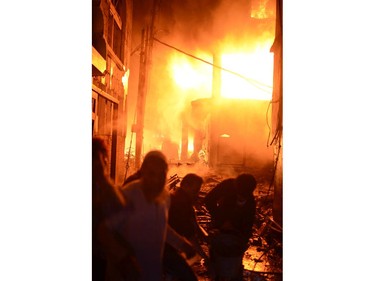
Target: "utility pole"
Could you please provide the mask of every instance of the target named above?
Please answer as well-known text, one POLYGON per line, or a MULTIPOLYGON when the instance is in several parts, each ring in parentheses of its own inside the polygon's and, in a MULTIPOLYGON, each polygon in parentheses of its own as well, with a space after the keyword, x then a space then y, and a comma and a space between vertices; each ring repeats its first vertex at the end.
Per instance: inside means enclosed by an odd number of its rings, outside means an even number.
POLYGON ((146 43, 147 31, 147 27, 142 30, 141 45, 140 58, 140 62, 139 77, 138 86, 137 109, 136 107, 137 113, 137 122, 135 128, 136 135, 135 158, 135 167, 137 170, 140 166, 143 138, 144 116, 145 103, 146 87, 146 81, 147 59, 147 50, 146 43))
POLYGON ((143 144, 144 117, 146 101, 148 81, 148 74, 150 69, 151 63, 153 42, 154 30, 155 19, 160 0, 154 0, 152 6, 151 19, 146 21, 146 27, 142 31, 140 59, 139 79, 138 84, 137 112, 136 135, 135 158, 135 168, 138 169, 141 163, 142 148, 143 144))

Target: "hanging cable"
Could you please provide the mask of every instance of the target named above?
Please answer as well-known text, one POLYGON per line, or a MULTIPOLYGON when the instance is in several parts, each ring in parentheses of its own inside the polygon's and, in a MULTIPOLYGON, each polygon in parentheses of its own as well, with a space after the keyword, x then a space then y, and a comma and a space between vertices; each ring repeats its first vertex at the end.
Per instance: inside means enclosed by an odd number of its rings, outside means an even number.
POLYGON ((271 146, 275 140, 280 139, 280 135, 282 130, 282 126, 281 121, 282 120, 280 114, 281 116, 281 111, 279 111, 278 115, 277 126, 275 132, 275 134, 271 142, 270 143, 271 146))
POLYGON ((193 58, 200 61, 222 70, 228 72, 241 78, 252 84, 252 85, 265 92, 270 93, 271 93, 270 89, 272 89, 272 87, 250 78, 244 76, 238 73, 233 71, 214 64, 210 62, 193 55, 186 52, 180 49, 161 41, 158 39, 154 37, 153 39, 161 44, 173 49, 184 54, 193 58), (263 89, 262 87, 269 88, 267 89, 263 89))
POLYGON ((268 196, 271 190, 271 188, 274 184, 274 182, 276 175, 277 168, 280 154, 281 146, 280 142, 280 138, 278 138, 279 142, 279 144, 277 148, 277 152, 276 157, 274 164, 274 170, 272 175, 272 179, 271 179, 267 193, 267 197, 268 196))
POLYGON ((269 146, 269 141, 272 129, 270 125, 269 126, 268 118, 268 114, 271 103, 272 105, 272 100, 271 100, 268 105, 266 113, 266 124, 268 128, 269 132, 268 130, 267 145, 268 148, 269 146))
POLYGON ((267 139, 267 147, 271 146, 275 139, 278 137, 280 129, 280 125, 277 126, 275 130, 275 134, 272 139, 271 142, 269 142, 271 134, 271 126, 269 124, 268 119, 268 115, 269 109, 271 104, 279 102, 279 100, 273 101, 271 100, 268 105, 266 113, 266 123, 269 130, 268 136, 267 139))

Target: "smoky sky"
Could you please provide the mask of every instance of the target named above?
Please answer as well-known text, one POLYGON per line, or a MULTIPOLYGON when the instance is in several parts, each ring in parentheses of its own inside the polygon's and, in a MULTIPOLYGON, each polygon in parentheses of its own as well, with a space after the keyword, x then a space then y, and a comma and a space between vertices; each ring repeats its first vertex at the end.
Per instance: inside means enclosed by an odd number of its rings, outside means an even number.
POLYGON ((205 0, 199 1, 195 0, 183 1, 174 0, 170 1, 161 1, 159 14, 161 19, 162 24, 172 32, 179 32, 183 33, 186 39, 198 39, 201 29, 212 30, 214 19, 214 15, 215 11, 223 0, 205 0))
POLYGON ((133 5, 133 10, 136 21, 143 21, 147 14, 151 13, 154 2, 158 8, 157 11, 158 15, 163 18, 163 21, 171 27, 178 22, 185 24, 186 26, 190 25, 196 28, 196 24, 209 24, 212 19, 212 14, 214 11, 220 4, 224 0, 189 0, 185 1, 177 0, 136 0, 133 5))
POLYGON ((219 40, 224 38, 229 33, 238 38, 245 31, 249 34, 255 29, 247 26, 249 17, 251 2, 250 0, 186 0, 188 1, 175 0, 138 0, 134 2, 134 29, 141 29, 147 19, 151 17, 153 6, 153 1, 157 4, 155 27, 156 37, 168 38, 170 37, 175 38, 176 36, 183 37, 185 41, 202 46, 212 44, 212 38, 219 40))

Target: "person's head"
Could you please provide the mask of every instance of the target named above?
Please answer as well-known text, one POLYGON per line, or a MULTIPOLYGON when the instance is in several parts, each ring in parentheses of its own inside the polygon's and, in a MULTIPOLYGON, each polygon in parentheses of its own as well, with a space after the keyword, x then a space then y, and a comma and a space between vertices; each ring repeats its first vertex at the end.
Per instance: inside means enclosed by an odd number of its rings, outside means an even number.
POLYGON ((143 184, 144 192, 147 198, 152 201, 156 199, 163 191, 165 186, 167 173, 168 171, 168 166, 166 158, 162 152, 154 150, 147 153, 144 159, 139 171, 143 184))
POLYGON ((108 173, 107 169, 108 163, 108 151, 107 146, 105 142, 102 138, 97 137, 93 137, 92 140, 92 169, 93 177, 107 174, 108 173))
POLYGON ((104 139, 97 137, 92 137, 92 170, 93 198, 93 204, 101 204, 105 202, 111 202, 108 204, 114 208, 122 208, 125 203, 124 199, 115 186, 113 180, 109 176, 108 147, 104 139), (101 191, 98 191, 98 186, 101 191))
POLYGON ((194 203, 198 198, 199 192, 203 183, 203 178, 193 173, 188 173, 190 174, 185 175, 182 180, 180 184, 180 188, 184 190, 190 197, 193 201, 194 203))
POLYGON ((234 184, 236 192, 237 197, 237 201, 242 202, 244 202, 253 196, 253 192, 256 188, 257 182, 253 175, 252 175, 248 173, 243 173, 236 177, 235 180, 234 184))

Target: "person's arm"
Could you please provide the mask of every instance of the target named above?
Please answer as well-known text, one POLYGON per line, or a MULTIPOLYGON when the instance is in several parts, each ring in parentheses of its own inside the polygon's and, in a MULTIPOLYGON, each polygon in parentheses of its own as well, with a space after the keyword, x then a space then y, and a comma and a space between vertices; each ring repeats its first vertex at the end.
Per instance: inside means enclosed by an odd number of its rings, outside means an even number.
POLYGON ((192 245, 197 253, 203 258, 207 260, 208 260, 208 256, 207 255, 204 251, 197 237, 198 236, 193 236, 188 238, 189 241, 192 245))
POLYGON ((254 200, 250 200, 251 203, 246 213, 243 224, 243 234, 246 239, 247 239, 251 238, 252 234, 252 230, 255 219, 256 210, 255 206, 255 202, 254 200))
POLYGON ((201 226, 199 224, 195 214, 194 215, 194 221, 195 233, 196 234, 191 237, 189 237, 189 242, 190 240, 198 254, 202 257, 204 266, 205 266, 208 271, 210 277, 211 276, 212 277, 214 272, 212 262, 210 258, 203 249, 200 242, 199 238, 201 237, 205 240, 208 239, 208 234, 205 229, 201 226))
POLYGON ((98 238, 102 246, 104 247, 107 259, 116 267, 123 276, 133 277, 135 281, 139 278, 141 270, 136 259, 132 248, 123 238, 120 234, 110 228, 106 223, 107 222, 102 222, 98 228, 98 238))
POLYGON ((208 193, 204 199, 204 201, 203 201, 207 209, 210 213, 210 214, 214 213, 217 207, 217 202, 220 197, 222 188, 222 183, 220 183, 217 185, 210 191, 208 193))
POLYGON ((168 224, 166 242, 177 250, 181 252, 185 253, 187 259, 189 259, 194 256, 196 252, 194 247, 193 246, 187 239, 180 235, 168 224))

